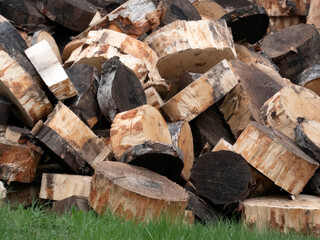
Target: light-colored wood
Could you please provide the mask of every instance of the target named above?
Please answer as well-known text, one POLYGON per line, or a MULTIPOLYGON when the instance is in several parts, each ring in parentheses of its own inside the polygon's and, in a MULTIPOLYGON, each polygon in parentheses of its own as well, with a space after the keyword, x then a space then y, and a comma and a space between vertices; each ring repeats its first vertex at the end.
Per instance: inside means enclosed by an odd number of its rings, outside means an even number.
POLYGON ((309 235, 307 236, 313 235, 317 237, 320 235, 320 231, 319 227, 320 223, 320 197, 301 194, 295 200, 291 200, 286 196, 269 196, 244 200, 244 208, 242 213, 242 217, 244 221, 248 226, 252 226, 262 230, 270 229, 279 230, 282 232, 289 233, 293 230, 309 235))
POLYGON ((222 137, 214 147, 212 150, 212 152, 220 151, 222 150, 229 151, 233 151, 233 145, 232 145, 224 139, 222 137))
POLYGON ((291 26, 296 25, 300 23, 303 23, 303 18, 301 17, 296 16, 292 16, 274 17, 270 16, 269 20, 269 24, 268 33, 273 33, 285 28, 287 28, 291 26))
POLYGON ((310 7, 307 19, 307 23, 310 24, 314 24, 318 30, 319 32, 320 30, 320 1, 318 0, 311 0, 310 7))
POLYGON ((193 6, 196 8, 201 15, 202 18, 219 19, 223 16, 228 13, 221 5, 214 1, 206 0, 195 0, 197 1, 192 1, 193 6))
POLYGON ((318 64, 306 69, 301 73, 299 78, 298 85, 305 87, 313 91, 318 95, 320 96, 320 65, 318 64))
POLYGON ((3 16, 1 14, 0 16, 0 23, 5 22, 3 21, 9 22, 9 20, 3 16))
POLYGON ((312 91, 306 88, 295 85, 285 87, 275 94, 275 95, 265 102, 261 109, 261 120, 264 125, 273 127, 289 137, 294 140, 295 139, 294 130, 298 123, 297 117, 308 119, 306 120, 313 120, 320 121, 320 97, 312 91))
POLYGON ((239 78, 234 71, 233 67, 227 60, 223 60, 205 73, 199 78, 186 87, 172 98, 165 103, 160 109, 165 113, 170 121, 190 121, 204 111, 213 104, 217 102, 235 87, 238 83, 239 78))
POLYGON ((215 65, 224 59, 230 60, 236 58, 236 53, 232 36, 230 31, 227 26, 225 20, 212 20, 186 21, 178 20, 163 27, 162 27, 147 37, 144 41, 159 55, 159 60, 157 66, 162 77, 169 80, 176 81, 178 77, 186 72, 200 73, 204 73, 210 69, 215 65))
POLYGON ((69 79, 67 75, 55 54, 53 50, 49 44, 46 40, 43 40, 25 50, 27 56, 40 75, 43 80, 50 90, 58 100, 62 100, 67 99, 76 95, 77 93, 72 83, 69 79))
POLYGON ((9 56, 9 54, 2 50, 0 50, 0 94, 6 97, 12 101, 15 105, 14 111, 17 116, 23 120, 26 125, 31 127, 39 120, 47 116, 52 110, 52 106, 47 98, 44 93, 37 84, 32 78, 14 59, 9 56))
POLYGON ((169 130, 165 121, 158 110, 153 107, 149 105, 143 105, 143 106, 127 111, 117 114, 114 119, 113 123, 111 127, 110 133, 112 148, 114 154, 116 159, 120 159, 121 155, 128 149, 136 145, 141 144, 147 141, 155 141, 165 143, 172 144, 172 142, 169 130))
POLYGON ((58 174, 44 173, 42 176, 40 193, 39 197, 43 199, 48 199, 58 201, 76 195, 78 196, 89 197, 90 191, 90 184, 92 177, 90 176, 72 175, 62 174, 58 174))
POLYGON ((115 215, 123 217, 127 220, 142 221, 156 220, 163 215, 174 221, 176 217, 182 217, 188 201, 188 195, 183 188, 169 180, 165 177, 146 169, 123 163, 109 161, 100 164, 91 181, 91 188, 89 202, 95 211, 100 214, 105 214, 109 210, 115 215))
POLYGON ((167 86, 164 80, 160 76, 156 66, 158 59, 157 55, 147 44, 122 33, 107 29, 96 31, 90 31, 84 42, 74 50, 68 59, 65 64, 69 65, 74 63, 78 64, 82 63, 95 66, 100 71, 103 59, 107 60, 115 56, 119 57, 121 62, 134 72, 141 82, 144 88, 154 86, 157 88, 162 88, 162 91, 166 90, 167 86), (144 81, 148 78, 147 82, 144 81))
POLYGON ((12 142, 21 143, 25 143, 27 140, 29 134, 31 134, 29 130, 25 128, 21 128, 13 126, 8 126, 6 129, 5 135, 5 139, 6 139, 12 142))
POLYGON ((4 186, 3 182, 0 181, 0 207, 1 205, 1 204, 6 197, 7 193, 7 191, 5 187, 4 186))
POLYGON ((234 151, 240 154, 245 158, 247 162, 271 180, 277 185, 291 194, 297 196, 302 190, 312 176, 319 165, 317 162, 300 150, 296 144, 278 131, 274 129, 266 127, 254 122, 250 122, 246 128, 239 137, 233 147, 234 151))
POLYGON ((164 103, 163 99, 161 97, 154 87, 150 87, 146 89, 145 88, 145 92, 147 100, 147 104, 152 106, 158 109, 162 107, 164 103))

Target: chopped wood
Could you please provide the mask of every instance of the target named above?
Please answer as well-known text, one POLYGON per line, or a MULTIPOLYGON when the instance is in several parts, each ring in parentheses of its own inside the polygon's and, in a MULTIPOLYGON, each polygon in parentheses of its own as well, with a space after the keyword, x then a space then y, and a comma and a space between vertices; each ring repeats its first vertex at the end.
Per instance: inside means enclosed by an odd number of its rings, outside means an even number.
POLYGON ((239 77, 236 75, 232 66, 227 60, 223 60, 205 73, 199 78, 185 88, 168 101, 161 107, 161 111, 165 114, 170 121, 180 121, 182 120, 189 121, 195 118, 213 104, 220 100, 223 97, 237 85, 239 77))
POLYGON ((318 30, 319 32, 320 30, 320 2, 317 0, 310 0, 310 8, 308 14, 307 20, 307 24, 314 24, 318 30))
POLYGON ((309 181, 303 190, 303 193, 312 195, 319 196, 320 198, 320 169, 318 168, 315 173, 309 181))
POLYGON ((13 104, 9 99, 1 95, 0 96, 0 125, 7 125, 7 123, 9 116, 10 115, 13 104))
POLYGON ((224 20, 211 20, 188 21, 179 20, 160 28, 148 36, 144 41, 158 54, 159 58, 157 65, 160 75, 164 78, 173 81, 177 81, 179 76, 185 73, 185 71, 196 73, 205 73, 215 65, 224 59, 230 60, 236 58, 236 54, 233 41, 232 36, 224 20), (201 35, 203 37, 197 37, 201 35))
POLYGON ((313 91, 320 96, 320 65, 318 64, 306 69, 300 74, 298 82, 298 85, 305 87, 313 91))
POLYGON ((279 30, 287 28, 291 26, 300 24, 301 23, 305 23, 306 21, 306 17, 296 16, 290 16, 278 17, 274 17, 270 16, 269 19, 269 26, 268 31, 269 33, 273 33, 279 31, 279 30))
POLYGON ((111 127, 110 133, 112 148, 116 159, 120 159, 121 155, 128 149, 136 145, 141 144, 147 141, 155 141, 165 143, 172 144, 170 133, 166 123, 160 112, 153 107, 149 105, 143 105, 143 106, 127 111, 117 114, 114 119, 113 123, 111 127))
POLYGON ((302 190, 312 176, 319 165, 316 161, 300 150, 298 146, 290 139, 280 132, 270 127, 269 128, 261 125, 255 122, 250 122, 246 128, 239 137, 233 147, 234 151, 242 155, 246 161, 264 175, 273 181, 277 185, 292 195, 297 196, 302 190))
POLYGON ((19 183, 13 182, 8 186, 7 187, 8 191, 7 192, 6 202, 8 202, 11 206, 15 207, 20 205, 27 206, 34 204, 36 202, 41 202, 39 198, 40 186, 40 184, 36 183, 19 183))
POLYGON ((90 195, 89 200, 90 204, 97 213, 103 214, 109 211, 115 215, 122 217, 126 220, 143 221, 157 220, 163 214, 170 219, 173 220, 179 217, 183 216, 188 200, 188 195, 183 188, 169 180, 165 177, 146 169, 118 162, 105 162, 100 164, 92 178, 90 195))
POLYGON ((233 145, 232 145, 227 141, 224 139, 222 137, 214 147, 212 150, 212 152, 223 151, 221 150, 229 151, 233 151, 233 145))
POLYGON ((74 195, 69 197, 53 203, 52 209, 51 211, 60 214, 58 215, 69 214, 71 215, 73 210, 72 209, 78 210, 79 211, 88 212, 92 209, 91 208, 89 204, 88 199, 87 197, 80 196, 76 196, 74 195))
POLYGON ((298 123, 298 118, 304 118, 308 120, 313 120, 320 121, 320 97, 312 91, 306 88, 295 85, 285 87, 275 94, 275 95, 265 102, 261 109, 261 120, 264 125, 270 126, 280 131, 291 139, 295 139, 294 129, 298 123))
POLYGON ((20 143, 21 144, 25 144, 29 138, 31 134, 31 131, 25 128, 22 128, 13 126, 9 126, 6 128, 5 137, 6 139, 12 142, 20 143))
MULTIPOLYGON (((119 7, 120 5, 125 3, 128 0, 86 0, 95 6, 104 10, 108 13, 119 7)), ((100 9, 99 10, 100 12, 100 9)))
POLYGON ((288 233, 293 230, 301 232, 305 234, 317 236, 318 237, 320 233, 319 228, 320 220, 319 216, 320 210, 319 206, 320 198, 318 197, 301 194, 294 200, 289 200, 287 196, 269 196, 244 200, 244 207, 242 216, 244 221, 247 225, 252 226, 261 230, 267 228, 279 230, 282 232, 288 233))
POLYGON ((150 87, 144 90, 146 97, 147 104, 152 106, 158 109, 162 107, 164 103, 163 99, 161 97, 154 87, 150 87))
POLYGON ((279 67, 279 71, 282 76, 289 79, 292 83, 297 83, 299 76, 306 68, 311 67, 318 63, 320 60, 320 49, 317 47, 320 40, 320 35, 315 26, 306 24, 298 24, 279 31, 273 34, 270 34, 262 40, 261 45, 262 49, 275 63, 279 67), (310 54, 311 51, 314 54, 310 54))

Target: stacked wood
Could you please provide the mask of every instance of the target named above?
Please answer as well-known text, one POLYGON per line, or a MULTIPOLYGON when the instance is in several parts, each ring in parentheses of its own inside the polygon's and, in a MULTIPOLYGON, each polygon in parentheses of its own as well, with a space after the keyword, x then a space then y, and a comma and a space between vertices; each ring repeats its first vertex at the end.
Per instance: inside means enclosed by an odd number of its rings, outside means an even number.
POLYGON ((318 30, 319 32, 320 30, 320 12, 319 10, 320 6, 320 2, 317 0, 311 0, 310 7, 307 19, 307 24, 314 24, 318 30))
POLYGON ((145 89, 144 93, 145 92, 147 104, 152 106, 157 109, 161 108, 163 106, 164 102, 160 95, 159 94, 154 87, 150 87, 146 89, 145 89))
POLYGON ((307 88, 310 89, 316 93, 320 96, 320 82, 319 84, 320 78, 320 65, 318 64, 306 69, 300 74, 298 82, 299 85, 307 88))
POLYGON ((142 220, 149 221, 156 220, 163 216, 173 220, 178 216, 183 216, 188 200, 188 195, 182 187, 170 181, 165 177, 146 169, 117 162, 105 162, 100 164, 95 173, 91 182, 91 189, 89 199, 90 204, 97 213, 103 214, 109 211, 118 216, 123 217, 127 220, 142 220))
POLYGON ((38 183, 20 183, 12 182, 7 187, 7 193, 6 202, 7 202, 12 206, 17 206, 21 205, 26 206, 32 205, 35 201, 40 202, 41 202, 39 198, 40 186, 38 183))
POLYGON ((31 134, 30 130, 26 129, 27 128, 23 128, 12 126, 7 126, 4 138, 12 142, 23 144, 27 143, 27 141, 29 138, 29 137, 31 134))

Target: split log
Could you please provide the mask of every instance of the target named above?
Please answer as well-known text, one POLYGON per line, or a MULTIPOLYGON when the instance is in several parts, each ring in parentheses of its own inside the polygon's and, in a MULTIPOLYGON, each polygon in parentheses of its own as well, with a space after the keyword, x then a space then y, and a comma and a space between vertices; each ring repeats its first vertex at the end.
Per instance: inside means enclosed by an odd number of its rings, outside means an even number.
POLYGON ((183 188, 172 182, 165 177, 146 169, 118 162, 105 162, 100 164, 92 178, 90 195, 89 200, 90 204, 98 214, 102 214, 107 213, 108 209, 112 213, 118 216, 123 217, 127 220, 144 221, 156 220, 164 214, 168 219, 173 220, 178 217, 182 217, 188 201, 188 195, 183 188))
POLYGON ((146 104, 146 96, 143 89, 142 85, 136 75, 121 62, 118 57, 113 57, 107 61, 103 62, 101 72, 101 77, 97 94, 97 99, 102 113, 111 123, 117 113, 129 110, 146 104))
POLYGON ((205 73, 199 78, 181 91, 168 101, 161 107, 161 111, 165 114, 170 121, 180 121, 182 120, 189 121, 193 119, 213 104, 220 100, 223 97, 237 85, 239 77, 236 75, 232 66, 227 60, 223 60, 205 73))
POLYGON ((306 69, 300 74, 298 82, 298 85, 305 87, 313 91, 320 96, 320 65, 318 64, 306 69))
POLYGON ((5 22, 9 22, 9 20, 3 16, 1 14, 0 17, 0 23, 5 22))
POLYGON ((298 24, 290 27, 279 31, 273 34, 270 34, 262 40, 261 45, 262 49, 275 63, 279 67, 279 71, 282 76, 289 79, 294 83, 297 83, 299 76, 306 68, 311 67, 320 62, 320 49, 317 47, 320 40, 320 35, 315 26, 306 24, 298 24), (311 51, 314 54, 310 54, 311 51))
POLYGON ((313 120, 320 121, 320 97, 312 91, 306 88, 295 85, 285 87, 275 94, 275 95, 265 102, 261 109, 261 120, 264 125, 273 127, 289 137, 294 140, 295 138, 294 129, 298 123, 298 118, 304 118, 308 120, 313 120))
POLYGON ((251 182, 251 172, 249 164, 239 154, 229 151, 220 151, 216 152, 208 152, 202 155, 196 160, 191 173, 191 178, 195 186, 197 195, 210 201, 212 204, 226 206, 244 199, 248 195, 251 182))
POLYGON ((13 207, 21 205, 28 206, 33 204, 36 202, 41 202, 39 198, 40 186, 40 184, 34 183, 20 183, 12 182, 7 188, 8 192, 7 193, 6 202, 8 202, 13 207))
POLYGON ((313 196, 300 194, 295 200, 290 200, 285 196, 271 196, 258 198, 248 199, 244 201, 244 207, 242 216, 244 221, 247 225, 252 226, 261 230, 268 228, 287 233, 294 231, 301 232, 305 234, 312 235, 319 237, 320 233, 319 227, 320 221, 320 210, 319 206, 320 202, 320 198, 313 196))
POLYGON ((52 200, 59 201, 72 196, 76 195, 78 196, 89 197, 90 189, 90 184, 92 177, 90 176, 71 175, 63 174, 54 174, 44 173, 42 177, 41 186, 39 197, 43 199, 48 199, 52 200))
POLYGON ((270 16, 269 19, 269 24, 268 33, 274 33, 280 30, 287 28, 291 26, 300 24, 301 23, 306 23, 306 17, 298 16, 290 16, 278 17, 274 17, 270 16))
POLYGON ((33 131, 34 135, 49 148, 54 152, 77 174, 87 174, 91 172, 88 164, 94 169, 96 165, 100 162, 107 160, 110 154, 110 151, 101 139, 100 139, 68 108, 60 102, 59 102, 44 124, 44 126, 37 131, 33 131))
POLYGON ((43 80, 50 90, 58 100, 63 100, 72 97, 76 95, 76 91, 72 83, 69 79, 67 75, 55 54, 50 46, 46 40, 42 40, 42 41, 36 44, 25 50, 27 56, 37 70, 43 80))
POLYGON ((0 96, 0 125, 7 125, 7 123, 9 116, 10 115, 13 103, 8 99, 5 97, 1 95, 0 96))
POLYGON ((252 64, 248 65, 240 61, 230 61, 235 70, 235 72, 239 77, 239 83, 225 98, 220 108, 225 120, 229 125, 232 132, 236 138, 240 135, 250 121, 260 122, 260 110, 265 102, 285 86, 290 85, 290 82, 282 78, 277 71, 262 64, 252 64))
POLYGON ((87 197, 79 196, 72 196, 62 200, 54 202, 52 207, 51 211, 59 214, 60 215, 67 214, 71 215, 71 214, 73 210, 71 209, 74 209, 78 211, 88 212, 92 209, 91 208, 89 204, 88 199, 87 197))
POLYGON ((92 129, 98 122, 102 118, 101 113, 97 99, 97 94, 100 76, 95 68, 91 66, 83 64, 79 64, 65 69, 66 73, 76 90, 77 94, 75 97, 67 99, 64 103, 67 106, 85 123, 92 129))
POLYGON ((302 147, 307 154, 320 163, 320 131, 319 133, 320 127, 320 122, 316 121, 310 120, 299 119, 299 123, 295 129, 294 130, 296 142, 302 147))
POLYGON ((166 123, 160 112, 153 107, 149 105, 143 105, 143 106, 127 111, 117 114, 114 119, 113 123, 111 127, 110 134, 112 147, 115 158, 119 160, 122 154, 128 149, 136 145, 141 144, 148 141, 155 141, 165 143, 172 144, 171 136, 166 123))
POLYGON ((60 0, 37 0, 36 5, 37 9, 43 14, 51 20, 56 22, 66 27, 75 31, 79 31, 80 32, 85 30, 94 16, 97 10, 95 6, 91 4, 87 1, 60 0))
POLYGON ((12 58, 4 51, 0 49, 0 70, 1 74, 0 79, 0 94, 6 97, 12 101, 15 105, 13 112, 17 117, 23 120, 26 125, 31 127, 39 120, 47 116, 52 110, 52 106, 41 89, 28 73, 12 58))
POLYGON ((210 20, 190 21, 186 21, 178 20, 161 28, 149 35, 144 41, 158 54, 159 58, 157 65, 160 75, 164 78, 169 80, 176 81, 179 76, 185 73, 185 71, 196 73, 204 73, 210 69, 215 65, 224 59, 230 60, 236 58, 236 54, 231 33, 227 27, 225 20, 209 21, 210 20))
POLYGON ((58 47, 54 38, 47 32, 43 30, 40 30, 36 32, 33 34, 31 41, 31 44, 32 46, 42 41, 42 40, 46 40, 47 42, 50 46, 53 52, 61 64, 62 64, 62 60, 59 48, 58 47))
POLYGON ((320 2, 317 0, 311 0, 310 7, 308 14, 307 20, 307 24, 314 24, 318 30, 319 32, 320 30, 320 2))
POLYGON ((231 2, 226 0, 207 0, 203 1, 199 0, 200 1, 194 1, 193 4, 197 9, 201 15, 207 16, 213 19, 225 19, 229 27, 231 27, 233 37, 235 42, 244 41, 252 44, 256 42, 262 38, 266 33, 269 23, 269 18, 267 13, 265 9, 259 5, 247 0, 240 0, 231 2))
POLYGON ((160 92, 166 91, 167 86, 164 80, 160 76, 156 66, 158 59, 157 55, 148 45, 125 34, 114 31, 112 30, 104 29, 102 30, 89 32, 88 37, 72 53, 65 63, 67 65, 82 63, 95 66, 100 72, 103 59, 107 60, 115 56, 119 57, 121 62, 134 72, 139 79, 144 88, 152 86, 156 87, 160 92))
POLYGON ((212 152, 223 151, 221 150, 228 151, 233 151, 233 145, 232 145, 227 141, 225 139, 221 138, 212 150, 212 152))
POLYGON ((182 177, 187 181, 188 181, 191 175, 191 171, 194 161, 194 151, 193 138, 191 130, 189 123, 184 121, 179 121, 181 122, 169 123, 167 124, 171 137, 173 145, 177 147, 182 150, 183 156, 183 160, 184 166, 181 173, 182 177))
POLYGON ((47 28, 47 25, 51 25, 47 18, 38 11, 36 7, 36 0, 0 0, 0 14, 7 18, 11 20, 15 26, 21 28, 25 29, 29 31, 36 31, 40 29, 47 28))
POLYGON ((181 172, 184 166, 184 159, 183 152, 177 147, 174 145, 148 141, 142 144, 136 145, 130 148, 123 153, 120 159, 120 162, 127 163, 137 166, 145 168, 162 175, 172 180, 174 180, 181 172))
POLYGON ((292 195, 297 196, 302 190, 312 176, 319 165, 316 161, 300 150, 298 146, 290 139, 275 129, 266 127, 254 122, 250 122, 246 128, 239 137, 234 145, 234 151, 242 155, 244 159, 261 173, 267 177, 280 187, 292 195))
POLYGON ((160 95, 159 94, 154 87, 150 87, 146 89, 145 89, 144 93, 145 92, 147 104, 152 106, 157 109, 161 108, 163 106, 164 102, 160 95))
POLYGON ((12 126, 8 126, 6 129, 5 135, 5 139, 9 140, 9 141, 21 144, 25 144, 30 137, 31 133, 30 130, 26 129, 27 128, 23 128, 12 126))

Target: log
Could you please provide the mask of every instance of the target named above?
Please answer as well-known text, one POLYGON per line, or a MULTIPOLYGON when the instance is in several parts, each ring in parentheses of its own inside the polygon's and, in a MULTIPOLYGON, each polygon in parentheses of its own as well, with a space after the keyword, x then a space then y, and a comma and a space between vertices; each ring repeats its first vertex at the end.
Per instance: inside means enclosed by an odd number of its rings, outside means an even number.
POLYGON ((205 73, 199 78, 185 88, 164 104, 161 108, 161 110, 171 122, 184 120, 186 121, 190 121, 196 117, 204 111, 213 104, 220 100, 223 97, 237 85, 239 77, 236 75, 232 66, 227 60, 223 60, 205 73))
POLYGON ((229 151, 221 151, 217 152, 208 152, 202 155, 196 160, 191 173, 191 179, 196 189, 196 195, 197 195, 206 199, 212 204, 217 205, 227 206, 233 203, 236 203, 245 198, 248 194, 251 183, 251 171, 249 165, 239 154, 229 151))
POLYGON ((0 96, 0 125, 7 125, 7 123, 9 116, 10 115, 13 104, 9 99, 1 95, 0 96))
POLYGON ((320 121, 320 97, 312 91, 306 88, 295 85, 285 87, 275 94, 275 95, 265 102, 261 109, 261 120, 264 125, 272 127, 280 131, 291 139, 295 139, 294 129, 298 123, 298 118, 304 118, 308 120, 313 120, 320 121))
POLYGON ((258 198, 248 199, 244 201, 244 207, 242 216, 244 221, 247 225, 252 226, 260 230, 267 228, 287 233, 292 232, 292 230, 306 234, 309 236, 319 237, 320 232, 318 227, 320 222, 319 213, 319 204, 320 202, 319 197, 301 194, 294 201, 290 200, 285 196, 270 196, 258 198))
POLYGON ((10 206, 15 207, 22 205, 25 206, 29 206, 37 202, 41 203, 41 200, 39 199, 40 185, 41 184, 35 183, 20 183, 12 182, 7 187, 7 193, 6 202, 10 204, 10 206))
POLYGON ((77 92, 76 96, 65 101, 64 100, 64 104, 70 108, 85 124, 91 128, 92 128, 102 119, 101 113, 97 99, 97 94, 100 76, 95 68, 91 66, 83 64, 79 64, 65 69, 67 75, 75 88, 77 92))
POLYGON ((101 139, 100 139, 68 108, 60 102, 59 102, 53 111, 49 116, 43 127, 39 130, 34 132, 37 138, 64 160, 65 163, 76 173, 89 174, 88 163, 94 170, 97 163, 107 160, 110 154, 110 151, 101 139), (58 142, 62 144, 57 144, 58 142))
POLYGON ((51 47, 46 40, 42 40, 42 41, 36 44, 25 50, 27 56, 40 75, 43 80, 50 90, 58 100, 62 100, 67 99, 76 95, 76 91, 72 83, 69 79, 67 75, 51 47))
POLYGON ((56 22, 72 30, 80 32, 85 30, 94 16, 97 10, 95 6, 91 4, 87 1, 61 0, 37 0, 36 5, 37 8, 40 12, 51 20, 56 22))
POLYGON ((227 141, 224 139, 222 137, 214 147, 212 150, 212 152, 223 151, 221 150, 228 151, 233 151, 233 145, 232 145, 227 141))
POLYGON ((311 195, 320 196, 320 169, 317 169, 315 173, 309 181, 303 190, 303 193, 311 195))
POLYGON ((224 59, 230 60, 236 58, 236 54, 233 41, 232 36, 224 20, 211 21, 207 20, 193 21, 186 21, 178 20, 163 27, 162 27, 148 36, 144 41, 158 54, 159 58, 157 65, 160 75, 164 78, 175 82, 179 76, 185 73, 185 71, 196 73, 205 73, 215 65, 224 59), (195 36, 203 36, 200 38, 195 36))
POLYGON ((21 144, 25 144, 29 138, 30 138, 31 134, 30 130, 26 129, 27 128, 23 128, 12 126, 8 126, 6 129, 5 135, 5 139, 9 140, 9 141, 21 144))
POLYGON ((318 64, 306 69, 300 74, 298 82, 298 85, 305 87, 313 91, 320 96, 320 65, 318 64))
POLYGON ((147 141, 156 141, 158 142, 172 144, 171 136, 166 123, 164 119, 161 115, 159 111, 149 105, 143 105, 143 106, 127 111, 120 113, 118 113, 115 117, 111 127, 110 133, 112 148, 116 159, 119 160, 122 154, 127 150, 132 147, 136 145, 141 144, 147 141))
POLYGON ((307 18, 307 24, 314 24, 318 30, 319 32, 320 30, 320 12, 319 10, 320 6, 320 2, 317 0, 312 0, 310 4, 310 7, 307 18))
POLYGON ((222 113, 232 132, 236 138, 240 135, 250 121, 260 122, 260 110, 264 103, 285 86, 290 85, 290 82, 282 78, 277 71, 264 65, 258 64, 252 64, 248 65, 240 61, 230 61, 235 70, 235 72, 239 77, 239 84, 229 93, 228 93, 219 109, 222 113))
POLYGON ((319 133, 320 126, 320 122, 311 120, 307 120, 299 119, 299 122, 297 126, 294 130, 296 142, 299 144, 306 153, 318 162, 320 163, 320 131, 319 133))
POLYGON ((162 175, 172 180, 175 180, 182 170, 184 166, 184 156, 182 151, 174 145, 148 141, 142 144, 136 145, 130 148, 123 153, 119 161, 125 163, 145 168, 162 175))
POLYGON ((85 212, 89 212, 91 209, 90 204, 89 206, 88 198, 86 197, 80 196, 76 196, 74 195, 67 198, 63 199, 59 201, 54 202, 52 207, 51 211, 60 215, 66 214, 70 215, 72 214, 74 210, 85 212))
POLYGON ((112 122, 116 114, 120 112, 127 111, 146 104, 146 96, 143 89, 142 85, 136 75, 121 62, 118 57, 113 57, 103 63, 101 71, 101 77, 97 94, 97 98, 102 114, 111 122, 112 122))
POLYGON ((239 137, 234 145, 234 151, 242 155, 246 161, 260 172, 271 180, 277 185, 292 195, 297 196, 302 190, 312 176, 319 165, 316 161, 300 150, 298 146, 290 139, 280 132, 270 127, 266 127, 254 122, 250 122, 246 128, 239 137))
POLYGON ((13 112, 17 117, 24 121, 26 125, 31 127, 39 120, 47 116, 52 110, 52 106, 47 98, 44 93, 37 84, 32 78, 19 64, 19 63, 12 58, 4 51, 0 49, 0 70, 1 74, 0 79, 0 94, 6 97, 12 101, 15 105, 13 112))
POLYGON ((64 199, 75 195, 85 197, 89 197, 90 189, 90 183, 93 177, 89 176, 74 175, 62 174, 54 174, 44 173, 42 177, 41 186, 39 197, 43 199, 47 199, 52 200, 59 201, 64 199))
POLYGON ((320 62, 320 49, 316 48, 320 40, 320 36, 315 26, 306 24, 298 24, 279 31, 273 34, 270 34, 262 40, 261 45, 262 49, 275 63, 279 67, 279 71, 282 76, 289 79, 292 83, 297 83, 299 76, 306 68, 311 67, 320 62), (314 54, 310 54, 311 51, 314 54))
POLYGON ((126 0, 86 0, 98 8, 100 8, 109 13, 120 6, 126 2, 126 0))
POLYGON ((192 132, 189 123, 184 121, 180 121, 180 122, 171 123, 167 123, 168 129, 169 129, 173 145, 181 150, 183 154, 183 162, 184 166, 181 173, 182 177, 187 181, 188 181, 191 175, 191 171, 194 161, 194 149, 192 132))
POLYGON ((256 42, 262 38, 266 33, 269 23, 269 18, 267 13, 265 9, 259 5, 247 0, 240 0, 231 2, 226 0, 207 0, 203 1, 194 1, 193 4, 196 7, 200 14, 209 17, 213 19, 225 19, 229 27, 231 28, 233 37, 235 42, 245 41, 251 44, 256 42))
POLYGON ((167 86, 164 80, 160 76, 156 66, 158 59, 157 55, 148 45, 125 34, 114 31, 112 30, 104 29, 102 30, 89 32, 88 37, 81 44, 78 48, 74 50, 68 59, 65 63, 67 66, 73 64, 73 63, 78 64, 82 63, 95 66, 100 72, 103 59, 107 60, 115 56, 119 57, 121 62, 134 72, 139 79, 144 88, 152 86, 156 87, 160 92, 166 91, 167 86))
POLYGON ((93 176, 91 183, 91 189, 89 199, 90 204, 98 214, 104 214, 109 211, 114 215, 122 217, 126 220, 143 221, 151 221, 156 220, 165 213, 166 218, 174 220, 178 217, 182 217, 188 201, 188 195, 183 188, 172 182, 165 177, 146 169, 117 162, 104 162, 99 165, 98 169, 93 176))
POLYGON ((145 92, 147 104, 152 106, 157 109, 161 108, 163 106, 164 102, 160 95, 159 94, 154 87, 150 87, 146 89, 145 89, 144 93, 145 92))
POLYGON ((306 23, 306 17, 298 16, 290 16, 278 17, 274 17, 270 16, 269 19, 269 24, 268 33, 274 33, 280 30, 287 28, 291 26, 300 24, 301 23, 306 23))

